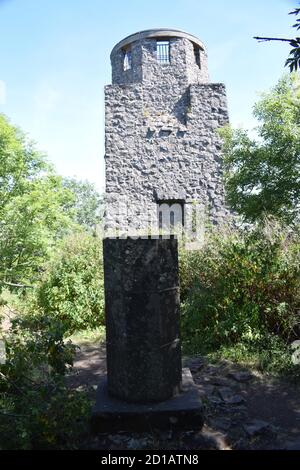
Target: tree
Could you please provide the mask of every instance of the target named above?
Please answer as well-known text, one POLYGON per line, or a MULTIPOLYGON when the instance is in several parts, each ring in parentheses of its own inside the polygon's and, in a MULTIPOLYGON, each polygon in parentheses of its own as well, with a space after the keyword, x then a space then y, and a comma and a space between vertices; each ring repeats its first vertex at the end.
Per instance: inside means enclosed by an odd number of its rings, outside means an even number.
MULTIPOLYGON (((262 41, 275 41, 288 42, 292 48, 286 61, 285 66, 289 66, 291 72, 295 71, 299 68, 300 70, 300 37, 290 38, 286 38, 262 37, 256 36, 253 38, 262 41)), ((296 9, 290 12, 289 15, 296 15, 300 14, 300 8, 296 8, 296 9)), ((300 31, 300 17, 293 26, 295 28, 300 31)))
POLYGON ((71 218, 64 210, 65 205, 73 199, 72 194, 62 186, 61 178, 55 174, 54 170, 46 161, 43 155, 36 150, 34 144, 28 140, 20 129, 12 126, 4 115, 0 115, 0 271, 0 289, 5 285, 30 283, 39 271, 42 263, 48 257, 49 253, 55 242, 72 224, 71 218))
POLYGON ((63 186, 74 194, 74 199, 68 203, 66 210, 73 210, 75 221, 86 229, 93 229, 100 223, 102 216, 102 199, 100 194, 96 190, 93 184, 87 181, 79 181, 73 178, 63 178, 63 186))
POLYGON ((37 290, 37 299, 38 307, 42 309, 43 314, 57 320, 61 321, 68 333, 88 328, 93 328, 104 324, 104 303, 102 249, 102 240, 89 233, 81 231, 67 236, 58 245, 58 249, 47 266, 37 290))
POLYGON ((229 127, 225 128, 221 131, 224 141, 225 182, 228 202, 231 207, 246 220, 253 221, 257 220, 268 214, 278 217, 288 222, 294 222, 299 216, 300 194, 300 82, 298 74, 294 73, 281 79, 275 88, 270 92, 263 95, 261 100, 254 107, 254 115, 260 123, 257 129, 258 135, 257 139, 250 138, 247 132, 242 130, 234 130, 229 127))

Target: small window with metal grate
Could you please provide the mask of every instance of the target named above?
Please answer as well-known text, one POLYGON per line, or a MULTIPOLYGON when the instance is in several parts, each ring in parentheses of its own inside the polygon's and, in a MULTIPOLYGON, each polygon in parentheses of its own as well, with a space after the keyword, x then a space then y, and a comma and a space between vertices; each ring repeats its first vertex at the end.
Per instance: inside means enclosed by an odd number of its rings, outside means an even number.
POLYGON ((132 65, 132 57, 131 48, 125 48, 127 49, 123 49, 123 70, 126 71, 131 69, 132 65))
POLYGON ((157 40, 156 44, 157 58, 158 62, 162 64, 169 64, 170 62, 170 41, 166 40, 157 40))

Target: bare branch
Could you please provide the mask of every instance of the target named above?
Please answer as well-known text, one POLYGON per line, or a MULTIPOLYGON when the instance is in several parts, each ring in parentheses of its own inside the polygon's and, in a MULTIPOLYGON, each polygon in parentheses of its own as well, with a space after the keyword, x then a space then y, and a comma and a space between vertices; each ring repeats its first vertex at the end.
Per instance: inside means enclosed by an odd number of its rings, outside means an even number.
POLYGON ((293 39, 281 38, 264 37, 260 37, 256 36, 257 37, 252 37, 255 39, 261 41, 276 41, 289 42, 289 43, 294 40, 293 39))
POLYGON ((10 287, 25 288, 35 288, 32 286, 21 284, 12 283, 4 281, 1 281, 1 283, 5 285, 10 287))

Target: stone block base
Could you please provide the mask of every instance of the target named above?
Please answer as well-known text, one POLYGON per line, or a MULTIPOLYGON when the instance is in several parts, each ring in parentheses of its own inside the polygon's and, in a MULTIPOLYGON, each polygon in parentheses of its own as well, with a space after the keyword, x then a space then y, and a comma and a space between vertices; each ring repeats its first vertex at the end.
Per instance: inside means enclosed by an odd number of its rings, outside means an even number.
POLYGON ((149 431, 153 428, 164 429, 195 429, 200 430, 203 425, 203 409, 200 396, 189 369, 184 368, 182 372, 182 383, 181 392, 177 395, 165 401, 151 404, 135 404, 129 403, 110 397, 107 392, 107 386, 106 377, 102 379, 98 387, 96 404, 93 410, 91 424, 93 433, 128 431, 149 431))

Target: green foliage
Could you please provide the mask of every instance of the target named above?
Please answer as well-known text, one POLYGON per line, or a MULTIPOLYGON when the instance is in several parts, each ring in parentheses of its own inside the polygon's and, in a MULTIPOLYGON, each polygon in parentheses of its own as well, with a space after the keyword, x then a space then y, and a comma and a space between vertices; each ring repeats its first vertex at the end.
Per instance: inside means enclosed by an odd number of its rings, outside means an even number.
MULTIPOLYGON (((265 37, 256 36, 253 38, 262 41, 277 41, 289 43, 292 48, 290 51, 289 56, 285 63, 285 66, 289 66, 290 72, 297 71, 300 66, 300 37, 291 38, 265 37)), ((296 8, 288 14, 298 16, 300 13, 300 8, 296 8)), ((300 30, 300 18, 298 18, 293 26, 296 30, 300 30)))
POLYGON ((90 228, 99 203, 97 194, 88 183, 67 186, 20 130, 12 126, 4 116, 0 115, 0 332, 3 314, 13 303, 13 315, 17 317, 12 326, 5 334, 6 353, 7 357, 5 364, 0 363, 0 449, 75 448, 87 427, 90 402, 85 393, 74 392, 66 387, 64 375, 72 365, 75 349, 72 343, 64 338, 78 328, 93 327, 103 323, 103 281, 101 247, 100 241, 90 235, 78 232, 78 223, 90 228), (38 289, 22 290, 18 296, 7 289, 41 282, 38 289))
POLYGON ((46 314, 62 321, 67 329, 69 333, 87 328, 91 328, 99 326, 104 323, 104 304, 103 281, 102 246, 102 241, 98 238, 86 233, 76 233, 67 237, 62 242, 59 249, 54 258, 49 264, 43 277, 41 284, 37 290, 37 301, 38 305, 46 314))
POLYGON ((65 330, 61 322, 39 315, 32 315, 14 321, 12 329, 5 337, 7 359, 5 363, 0 365, 0 449, 44 449, 75 448, 78 434, 83 432, 83 427, 87 425, 87 418, 90 406, 89 401, 84 394, 66 389, 64 381, 64 374, 72 363, 75 350, 74 346, 69 342, 65 343, 63 337, 65 330))
MULTIPOLYGON (((299 68, 300 70, 300 38, 296 37, 290 41, 290 45, 292 46, 290 53, 285 65, 289 67, 291 72, 295 71, 299 68)), ((300 18, 298 18, 293 26, 298 32, 300 29, 300 18)), ((300 15, 300 8, 297 8, 292 11, 289 14, 297 16, 298 15, 300 15)))
POLYGON ((25 137, 19 129, 13 127, 4 116, 0 114, 0 260, 0 289, 8 283, 30 283, 35 280, 39 272, 41 264, 48 258, 49 254, 57 239, 62 236, 71 225, 71 218, 64 210, 64 206, 73 198, 72 193, 62 187, 61 178, 55 175, 52 168, 46 162, 43 157, 25 137))
POLYGON ((283 339, 278 336, 273 334, 266 333, 253 340, 244 340, 233 345, 223 345, 218 349, 208 354, 207 356, 209 360, 222 360, 226 359, 266 373, 270 373, 273 375, 283 375, 291 381, 299 382, 300 376, 300 366, 293 364, 291 359, 292 355, 292 350, 283 339))
POLYGON ((41 154, 35 150, 33 143, 28 141, 21 130, 12 126, 4 115, 0 113, 0 179, 1 183, 0 188, 0 210, 2 211, 6 203, 14 196, 20 195, 24 192, 24 188, 31 179, 48 171, 49 167, 41 154))
POLYGON ((0 226, 1 234, 0 242, 1 264, 1 278, 6 282, 32 282, 36 280, 41 266, 49 257, 54 246, 57 241, 71 225, 70 218, 62 211, 62 205, 66 198, 64 191, 60 187, 59 177, 54 176, 48 176, 38 181, 31 182, 27 186, 26 192, 19 196, 14 197, 10 202, 6 204, 3 222, 0 226))
POLYGON ((74 194, 74 200, 68 203, 66 207, 67 211, 73 210, 76 222, 87 230, 94 229, 100 222, 102 218, 102 199, 100 195, 96 190, 93 184, 87 181, 78 181, 73 178, 63 178, 63 186, 74 194))
POLYGON ((298 315, 300 302, 300 237, 297 233, 282 229, 279 225, 269 223, 244 233, 232 231, 222 235, 210 234, 203 248, 194 252, 182 252, 180 266, 181 285, 183 289, 182 329, 184 342, 188 348, 199 347, 205 352, 217 349, 223 346, 229 346, 242 342, 253 342, 263 339, 267 333, 276 335, 284 341, 289 342, 296 338, 300 332, 298 315))
POLYGON ((296 74, 291 74, 280 81, 270 93, 266 93, 254 109, 254 116, 261 122, 257 129, 258 135, 258 140, 250 138, 244 130, 232 130, 229 126, 221 131, 224 141, 225 167, 225 178, 228 203, 235 211, 249 221, 260 220, 267 214, 280 218, 288 222, 294 222, 299 216, 300 192, 300 181, 299 177, 300 165, 300 80, 296 74))

